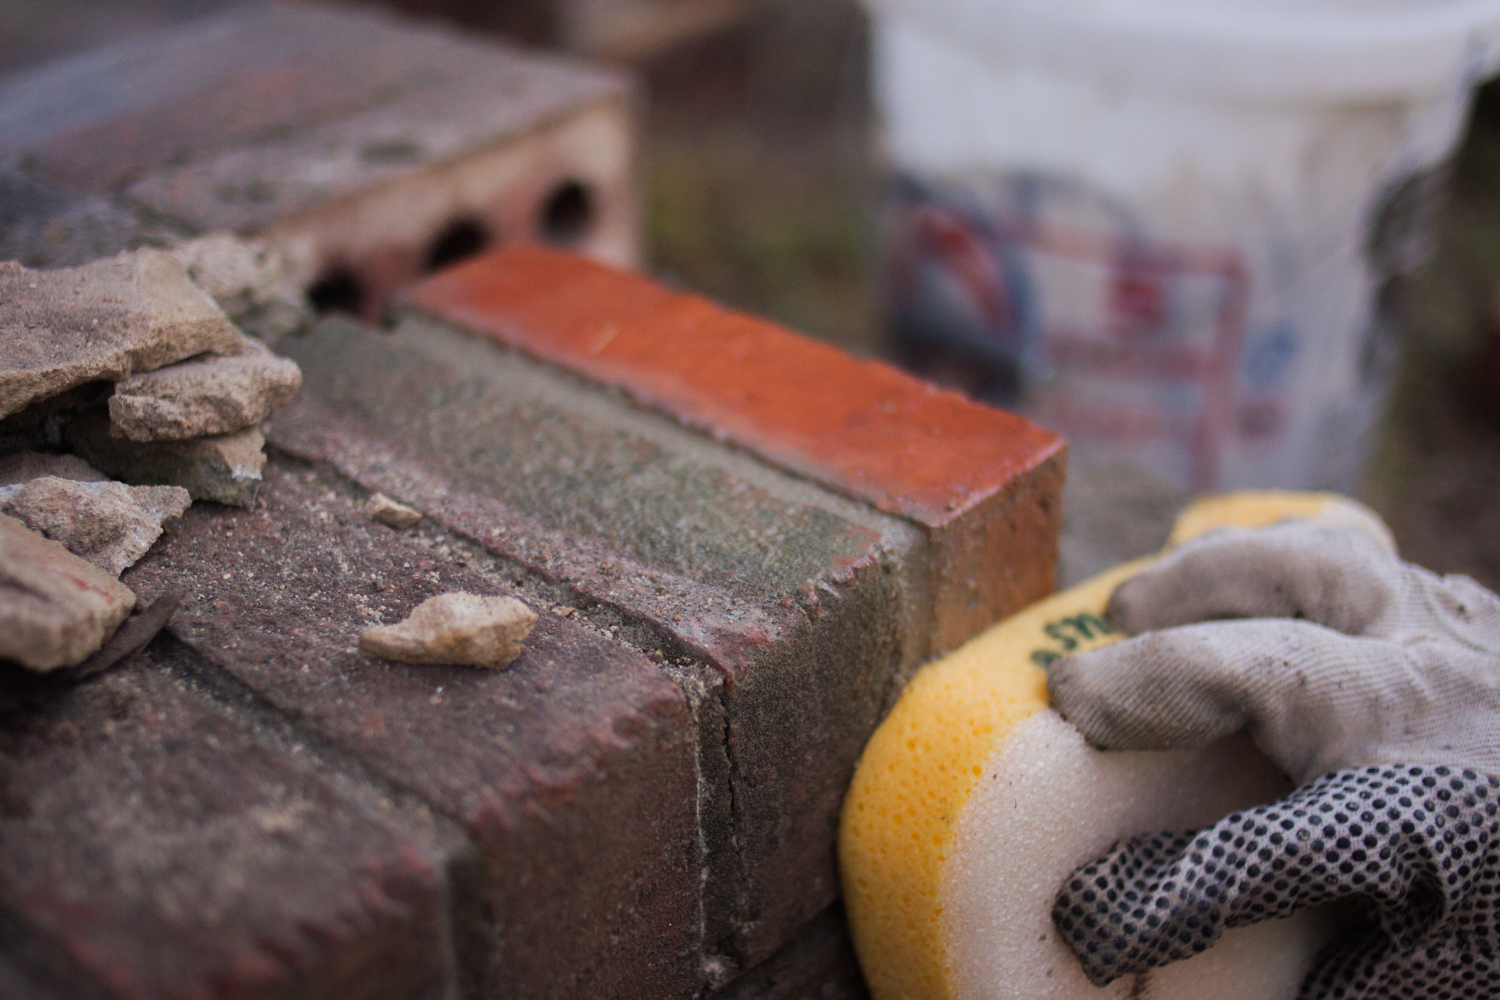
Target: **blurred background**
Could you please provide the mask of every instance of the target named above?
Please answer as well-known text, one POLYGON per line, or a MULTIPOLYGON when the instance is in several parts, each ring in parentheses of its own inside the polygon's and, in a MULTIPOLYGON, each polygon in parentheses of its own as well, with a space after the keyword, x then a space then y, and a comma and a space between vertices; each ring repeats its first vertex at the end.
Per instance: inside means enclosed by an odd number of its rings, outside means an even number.
MULTIPOLYGON (((1371 175, 1381 186, 1356 199, 1360 220, 1345 226, 1365 267, 1342 278, 1307 264, 1257 229, 1250 250, 1232 251, 1145 197, 1143 209, 1108 193, 1108 168, 1119 174, 1148 138, 1115 134, 1113 151, 1084 153, 1103 163, 1100 182, 1065 185, 1012 168, 1005 144, 980 151, 997 165, 990 175, 959 156, 927 155, 965 129, 953 97, 985 85, 982 68, 939 83, 909 83, 926 58, 953 74, 953 63, 873 24, 868 9, 847 0, 370 0, 362 5, 627 70, 641 82, 636 153, 645 267, 662 281, 771 318, 858 354, 885 357, 983 400, 1021 408, 1077 439, 1068 482, 1064 583, 1160 545, 1175 512, 1192 491, 1273 476, 1277 485, 1342 487, 1370 502, 1390 521, 1407 557, 1441 572, 1463 572, 1500 589, 1500 84, 1482 85, 1463 113, 1453 152, 1406 175, 1371 175), (1096 301, 1111 335, 1131 344, 1129 361, 1152 355, 1152 337, 1205 338, 1211 356, 1230 329, 1246 362, 1218 375, 1254 383, 1216 417, 1212 385, 1194 383, 1195 357, 1160 354, 1161 379, 1144 405, 1134 396, 1105 422, 1079 423, 1079 401, 1111 400, 1117 385, 1100 374, 1101 346, 1080 333, 1067 353, 1037 351, 1038 303, 1096 301), (1287 347, 1290 327, 1256 320, 1257 302, 1241 293, 1245 271, 1278 267, 1315 291, 1347 286, 1342 305, 1317 304, 1308 315, 1364 330, 1354 362, 1328 361, 1287 347), (1292 460, 1265 443, 1291 419, 1269 385, 1279 365, 1354 369, 1368 382, 1338 422, 1303 428, 1309 442, 1292 460), (1095 239, 1072 236, 1105 231, 1109 271, 1094 267, 1095 239), (1176 428, 1148 441, 1150 420, 1176 428), (1108 435, 1127 423, 1138 437, 1108 435)), ((0 77, 32 73, 49 61, 235 7, 237 0, 10 0, 0 7, 0 77)), ((1285 229, 1337 229, 1284 194, 1285 229)), ((1049 115, 1039 97, 1033 129, 1088 131, 1049 115)), ((1330 126, 1318 141, 1355 147, 1364 139, 1330 126)), ((1322 390, 1306 379, 1274 391, 1305 395, 1322 390)), ((1335 174, 1319 182, 1333 190, 1350 185, 1335 174)), ((1257 188, 1257 211, 1276 199, 1257 188)), ((1094 321, 1080 304, 1079 329, 1094 321)))

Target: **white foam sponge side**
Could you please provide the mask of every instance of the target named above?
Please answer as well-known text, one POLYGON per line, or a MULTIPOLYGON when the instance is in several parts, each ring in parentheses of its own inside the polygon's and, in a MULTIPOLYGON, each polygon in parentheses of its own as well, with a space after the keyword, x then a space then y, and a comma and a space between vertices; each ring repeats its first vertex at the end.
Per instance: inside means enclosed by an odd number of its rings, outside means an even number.
POLYGON ((945 872, 943 925, 949 974, 958 1000, 1022 1000, 1149 997, 1153 1000, 1292 1000, 1330 930, 1328 918, 1316 910, 1227 932, 1216 945, 1196 957, 1119 980, 1102 989, 1091 985, 1051 922, 1051 905, 1066 874, 1103 854, 1117 839, 1141 833, 1201 828, 1239 809, 1273 801, 1291 791, 1289 784, 1243 735, 1198 751, 1102 752, 1090 748, 1076 729, 1049 708, 1031 715, 1008 734, 988 763, 964 811, 945 872))

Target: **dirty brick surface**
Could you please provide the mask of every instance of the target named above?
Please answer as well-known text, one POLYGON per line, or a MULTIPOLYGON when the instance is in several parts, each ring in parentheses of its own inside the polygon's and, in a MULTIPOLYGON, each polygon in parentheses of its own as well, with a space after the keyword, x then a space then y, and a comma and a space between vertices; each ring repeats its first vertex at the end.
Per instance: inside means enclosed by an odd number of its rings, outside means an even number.
POLYGON ((668 646, 687 651, 712 669, 689 682, 704 691, 695 704, 703 794, 700 811, 707 852, 706 949, 737 968, 761 961, 837 896, 832 848, 839 804, 854 762, 904 672, 925 655, 928 608, 919 536, 904 523, 783 475, 516 355, 441 327, 414 322, 390 334, 332 320, 284 347, 303 368, 307 392, 273 424, 272 440, 306 456, 335 463, 367 488, 398 498, 493 551, 656 630, 668 646))
POLYGON ((0 905, 7 963, 49 997, 225 996, 271 998, 326 996, 429 1000, 447 998, 453 963, 447 923, 449 868, 464 863, 462 839, 419 807, 403 806, 330 773, 313 749, 242 708, 213 697, 195 680, 197 657, 179 645, 161 640, 129 665, 76 687, 8 679, 0 720, 0 905))
MULTIPOLYGON (((863 997, 838 905, 834 839, 842 794, 865 741, 917 665, 1051 587, 1062 455, 1058 441, 1008 416, 968 407, 884 368, 807 350, 795 335, 580 264, 605 293, 625 280, 621 325, 583 329, 594 319, 536 299, 515 309, 434 281, 413 310, 391 329, 331 318, 277 343, 303 369, 302 393, 253 437, 254 468, 235 458, 232 436, 205 439, 213 454, 178 454, 179 443, 111 439, 103 409, 68 419, 61 440, 107 474, 154 476, 146 461, 197 461, 210 502, 192 505, 121 578, 143 607, 180 593, 181 606, 145 654, 89 681, 38 679, 0 717, 0 983, 44 997, 190 995, 262 997, 731 998, 863 997), (365 630, 402 621, 426 600, 453 592, 520 599, 537 617, 518 657, 503 670, 389 661, 359 652, 365 630), (768 350, 837 387, 832 412, 810 396, 787 418, 769 386, 768 350), (32 844, 5 826, 13 783, 32 832, 59 831, 32 844), (955 426, 971 436, 974 468, 962 468, 963 447, 924 454, 955 426), (672 345, 711 359, 718 397, 672 345), (667 332, 665 355, 643 342, 653 328, 667 332)), ((48 448, 46 416, 31 408, 0 445, 48 448)), ((4 464, 6 477, 59 464, 34 454, 4 464)), ((570 297, 589 289, 564 275, 548 287, 570 297)))
POLYGON ((434 277, 403 295, 409 307, 561 365, 591 380, 623 390, 636 401, 760 455, 774 464, 909 521, 926 535, 931 544, 932 642, 935 653, 952 649, 986 626, 1051 591, 1054 583, 1064 448, 1061 438, 1017 416, 973 403, 956 393, 938 389, 878 362, 857 359, 755 317, 722 308, 701 297, 673 292, 647 279, 542 248, 520 247, 483 256, 434 277))
POLYGON ((399 620, 424 599, 449 590, 497 594, 500 580, 436 554, 367 516, 363 496, 341 491, 339 481, 272 462, 257 510, 240 511, 197 505, 125 579, 146 600, 176 585, 188 592, 171 628, 189 647, 389 780, 462 823, 483 853, 478 905, 483 914, 461 930, 461 947, 483 995, 659 997, 694 993, 698 977, 698 872, 692 735, 685 697, 644 655, 548 613, 535 625, 522 655, 505 672, 387 662, 357 653, 356 636, 367 625, 399 620))

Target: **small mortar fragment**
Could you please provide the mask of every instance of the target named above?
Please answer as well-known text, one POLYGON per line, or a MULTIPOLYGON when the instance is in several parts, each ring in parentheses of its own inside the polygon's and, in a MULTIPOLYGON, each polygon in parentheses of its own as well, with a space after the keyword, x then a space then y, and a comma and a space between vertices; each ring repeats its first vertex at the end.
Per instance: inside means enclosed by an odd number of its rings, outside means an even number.
POLYGON ((69 419, 65 432, 67 443, 93 466, 126 482, 144 485, 175 485, 185 487, 194 500, 207 500, 242 507, 251 507, 261 481, 261 471, 265 462, 263 433, 254 427, 236 433, 179 441, 135 442, 111 436, 109 420, 104 414, 92 413, 69 419))
POLYGON ((129 613, 136 601, 132 591, 112 576, 77 557, 61 545, 30 530, 14 518, 0 515, 0 659, 10 659, 29 669, 42 672, 81 663, 102 646, 129 613))
POLYGON ((511 597, 492 597, 456 592, 436 596, 421 602, 408 618, 397 624, 366 629, 359 635, 358 646, 361 653, 410 663, 471 665, 495 669, 505 668, 518 657, 537 616, 520 601, 511 597))
POLYGON ((177 486, 130 486, 116 482, 84 482, 48 475, 18 485, 0 486, 0 511, 64 546, 74 554, 116 577, 143 556, 162 534, 162 521, 180 516, 192 502, 187 491, 177 486))
POLYGON ((233 433, 255 425, 293 400, 301 384, 301 373, 294 361, 276 356, 257 341, 246 341, 251 345, 245 353, 231 357, 206 355, 148 372, 138 373, 117 383, 108 405, 113 430, 136 442, 189 439, 233 433))
POLYGON ((365 506, 365 510, 373 520, 397 530, 403 530, 411 527, 420 521, 423 516, 420 511, 395 501, 381 493, 377 492, 369 498, 365 506))

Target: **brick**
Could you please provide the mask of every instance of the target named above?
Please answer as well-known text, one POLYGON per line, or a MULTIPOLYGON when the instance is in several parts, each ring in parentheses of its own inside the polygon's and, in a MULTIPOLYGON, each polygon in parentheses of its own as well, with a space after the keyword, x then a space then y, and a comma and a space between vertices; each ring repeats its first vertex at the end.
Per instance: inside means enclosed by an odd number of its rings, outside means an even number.
POLYGON ((4 711, 0 715, 0 987, 8 997, 122 998, 212 996, 283 998, 324 996, 441 1000, 452 996, 457 981, 449 929, 449 875, 468 866, 466 845, 453 827, 335 768, 293 730, 261 721, 255 707, 217 696, 199 680, 202 662, 180 644, 161 638, 127 665, 76 686, 7 677, 4 711))
POLYGON ((182 233, 226 229, 262 237, 289 257, 294 279, 305 287, 335 275, 357 286, 365 314, 376 317, 390 292, 429 270, 450 225, 466 227, 472 242, 553 239, 617 264, 632 265, 639 256, 638 208, 632 168, 634 86, 625 75, 369 13, 286 3, 250 3, 207 20, 116 44, 18 76, 0 88, 0 158, 22 157, 34 175, 9 184, 0 176, 0 219, 15 216, 14 254, 46 258, 64 229, 82 228, 82 246, 149 238, 164 219, 182 233), (582 211, 548 216, 555 198, 582 191, 582 211), (53 204, 36 218, 38 197, 53 204))
POLYGON ((732 982, 708 994, 708 1000, 849 1000, 869 1000, 869 992, 860 970, 842 906, 835 905, 816 917, 793 935, 790 941, 764 962, 732 982))
POLYGON ((1024 420, 923 383, 878 362, 860 360, 750 316, 726 310, 696 296, 671 292, 647 280, 539 247, 492 253, 430 279, 403 296, 408 307, 553 362, 594 381, 623 390, 633 399, 846 495, 906 519, 924 530, 932 550, 933 652, 951 649, 984 627, 1053 589, 1064 447, 1060 438, 1024 420))
POLYGON ((395 8, 423 17, 442 18, 506 37, 524 39, 528 44, 562 48, 620 62, 638 63, 750 21, 752 9, 747 0, 618 0, 601 4, 594 0, 512 0, 500 6, 483 0, 393 0, 395 8))
MULTIPOLYGON (((332 464, 366 488, 398 498, 487 549, 640 623, 718 671, 694 702, 700 773, 700 819, 708 857, 704 898, 706 959, 748 968, 763 960, 837 897, 837 878, 832 849, 839 803, 854 762, 901 680, 931 649, 934 560, 945 553, 916 525, 787 474, 544 364, 434 323, 413 318, 388 334, 333 320, 287 346, 304 371, 306 394, 271 427, 272 441, 295 454, 332 464)), ((1053 555, 1044 517, 1040 537, 1025 541, 1053 555)))
POLYGON ((857 756, 905 672, 925 657, 929 599, 921 572, 922 538, 907 524, 782 473, 535 362, 454 330, 415 320, 388 334, 333 319, 287 346, 304 371, 304 395, 273 422, 270 438, 282 449, 332 464, 365 486, 412 505, 452 531, 649 629, 665 647, 684 650, 712 669, 695 704, 701 786, 700 817, 707 855, 705 950, 745 968, 779 948, 787 935, 829 905, 838 894, 833 839, 841 796, 857 756))
POLYGON ((456 930, 470 985, 478 995, 514 997, 657 997, 694 995, 699 983, 701 859, 697 839, 693 732, 685 696, 639 651, 544 612, 519 659, 504 672, 394 663, 365 657, 355 650, 356 635, 366 624, 400 619, 425 598, 451 590, 503 593, 507 581, 373 521, 364 511, 364 495, 336 477, 297 467, 273 454, 256 511, 195 505, 125 579, 145 600, 174 586, 188 591, 170 629, 193 650, 343 752, 462 824, 481 852, 477 912, 456 930))

